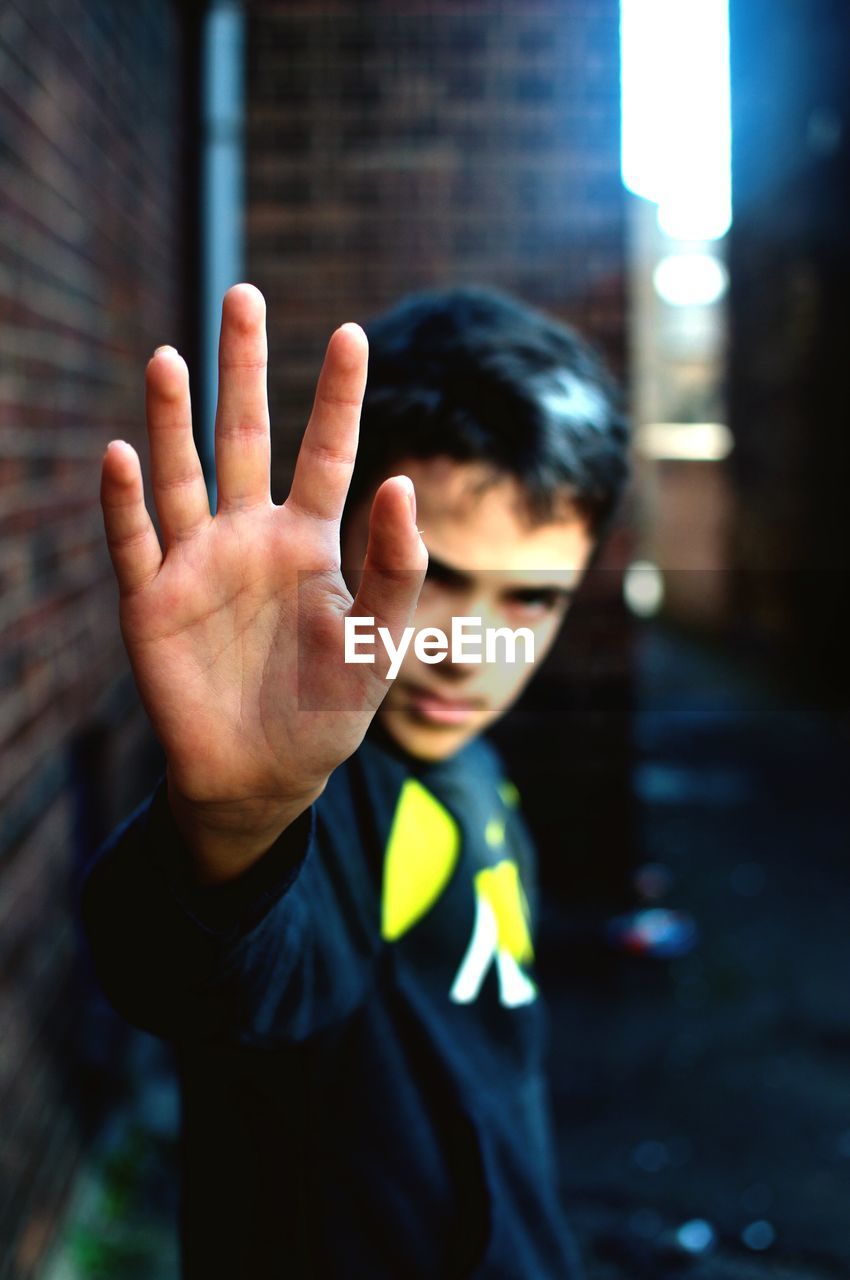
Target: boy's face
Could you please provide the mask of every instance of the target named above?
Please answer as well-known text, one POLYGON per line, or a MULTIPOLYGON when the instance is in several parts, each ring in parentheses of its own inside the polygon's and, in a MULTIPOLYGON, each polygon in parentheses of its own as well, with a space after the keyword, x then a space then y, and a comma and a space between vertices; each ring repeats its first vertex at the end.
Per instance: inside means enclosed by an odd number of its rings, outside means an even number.
MULTIPOLYGON (((480 617, 482 628, 529 628, 534 634, 534 664, 522 662, 523 644, 518 644, 519 661, 453 665, 450 654, 439 663, 427 664, 416 657, 412 643, 378 714, 385 731, 411 756, 436 761, 452 755, 501 716, 512 705, 551 646, 592 551, 594 541, 586 521, 565 496, 555 518, 543 524, 532 523, 520 483, 480 462, 460 463, 441 457, 424 460, 402 459, 395 470, 411 477, 417 497, 417 522, 431 559, 414 621, 415 628, 436 627, 451 637, 452 617, 480 617)), ((353 512, 346 531, 343 565, 361 565, 365 554, 371 499, 353 512)))

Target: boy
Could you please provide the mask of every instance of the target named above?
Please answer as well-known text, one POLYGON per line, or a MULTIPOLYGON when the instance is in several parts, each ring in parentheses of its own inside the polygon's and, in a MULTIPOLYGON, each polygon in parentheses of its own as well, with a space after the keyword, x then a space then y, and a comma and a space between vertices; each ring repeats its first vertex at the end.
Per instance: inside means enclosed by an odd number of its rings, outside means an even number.
POLYGON ((184 1103, 184 1272, 185 1276, 574 1277, 579 1271, 558 1202, 541 1057, 540 1005, 533 977, 533 865, 514 795, 480 733, 509 706, 534 670, 528 662, 470 662, 438 643, 459 617, 530 634, 537 663, 549 647, 625 478, 626 431, 606 378, 586 348, 558 325, 500 296, 470 289, 412 298, 370 328, 372 363, 363 411, 363 437, 343 525, 341 573, 338 531, 355 461, 367 342, 355 325, 332 336, 288 500, 279 508, 270 502, 264 306, 258 291, 242 284, 229 291, 223 306, 216 444, 219 508, 212 517, 191 431, 187 370, 172 348, 156 352, 146 374, 152 478, 162 546, 145 508, 138 458, 116 441, 105 456, 102 494, 107 536, 121 594, 121 626, 141 694, 168 761, 166 782, 106 849, 85 886, 84 915, 102 981, 119 1011, 177 1046, 184 1103), (345 617, 363 620, 355 652, 345 650, 345 617), (402 644, 413 615, 422 643, 402 644), (397 680, 386 679, 393 652, 401 660, 397 680))

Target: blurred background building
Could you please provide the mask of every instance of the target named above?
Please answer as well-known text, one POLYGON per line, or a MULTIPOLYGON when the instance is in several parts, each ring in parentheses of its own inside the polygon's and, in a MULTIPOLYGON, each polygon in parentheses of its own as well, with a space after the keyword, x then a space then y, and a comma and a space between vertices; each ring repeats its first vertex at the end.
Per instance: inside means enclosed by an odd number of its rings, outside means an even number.
POLYGON ((850 21, 840 0, 730 0, 678 0, 450 0, 116 4, 106 0, 8 0, 0 12, 0 1233, 0 1279, 165 1280, 174 1273, 174 1091, 162 1053, 118 1024, 94 991, 74 924, 74 879, 93 846, 149 789, 160 767, 124 659, 96 498, 100 455, 116 434, 143 448, 142 367, 156 344, 172 341, 190 358, 200 451, 210 461, 219 296, 238 277, 253 280, 268 297, 276 498, 283 499, 327 335, 343 319, 366 319, 411 289, 469 281, 501 286, 581 329, 627 386, 635 425, 636 486, 555 654, 501 734, 541 847, 543 880, 554 905, 550 957, 565 1181, 599 1277, 670 1276, 712 1254, 712 1276, 838 1277, 850 1263, 836 1208, 849 1188, 850 1134, 837 1101, 850 1033, 839 995, 842 871, 848 831, 839 778, 850 740, 850 542, 843 510, 848 458, 847 157, 850 21), (632 904, 666 901, 666 889, 699 920, 704 951, 661 970, 622 970, 595 951, 601 919, 632 904), (686 1103, 708 1097, 701 1129, 686 1103), (812 1193, 798 1194, 801 1161, 812 1193))

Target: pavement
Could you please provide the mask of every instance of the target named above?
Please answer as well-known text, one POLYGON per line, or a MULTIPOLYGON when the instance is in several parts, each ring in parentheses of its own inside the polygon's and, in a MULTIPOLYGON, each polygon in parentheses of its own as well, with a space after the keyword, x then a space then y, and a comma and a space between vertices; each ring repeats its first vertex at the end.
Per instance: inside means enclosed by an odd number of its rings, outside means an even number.
MULTIPOLYGON (((638 644, 637 787, 644 904, 686 910, 699 928, 695 947, 678 958, 663 960, 617 952, 586 936, 562 907, 552 908, 541 924, 540 974, 551 1012, 551 1070, 564 1200, 591 1280, 845 1280, 850 1274, 850 1017, 847 998, 848 942, 847 858, 850 847, 850 729, 825 711, 791 704, 688 640, 650 629, 638 644)), ((123 1103, 112 1111, 76 1184, 64 1225, 41 1280, 177 1280, 176 1199, 177 1101, 167 1050, 141 1034, 133 1037, 123 1103)))
POLYGON ((847 1001, 850 826, 850 725, 820 710, 793 705, 690 642, 649 630, 640 642, 636 739, 641 856, 648 865, 638 881, 661 895, 648 902, 690 912, 700 937, 688 955, 665 961, 612 953, 569 942, 571 921, 557 915, 546 920, 541 962, 552 1013, 552 1071, 564 1196, 591 1280, 824 1280, 850 1277, 850 1008, 847 1001))

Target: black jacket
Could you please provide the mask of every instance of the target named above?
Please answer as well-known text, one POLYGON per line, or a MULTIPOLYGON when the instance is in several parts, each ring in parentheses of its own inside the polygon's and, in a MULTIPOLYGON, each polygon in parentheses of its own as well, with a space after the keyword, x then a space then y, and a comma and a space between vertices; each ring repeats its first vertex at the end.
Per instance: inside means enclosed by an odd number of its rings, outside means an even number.
POLYGON ((335 771, 321 799, 240 880, 209 888, 195 886, 162 789, 113 837, 88 878, 83 897, 84 920, 102 984, 115 1005, 130 1021, 176 1042, 184 1101, 184 1275, 252 1280, 308 1276, 398 1278, 467 1276, 570 1280, 579 1274, 559 1205, 542 1063, 542 1011, 532 976, 532 852, 510 788, 491 749, 479 740, 436 766, 410 761, 373 731, 351 759, 335 771))

